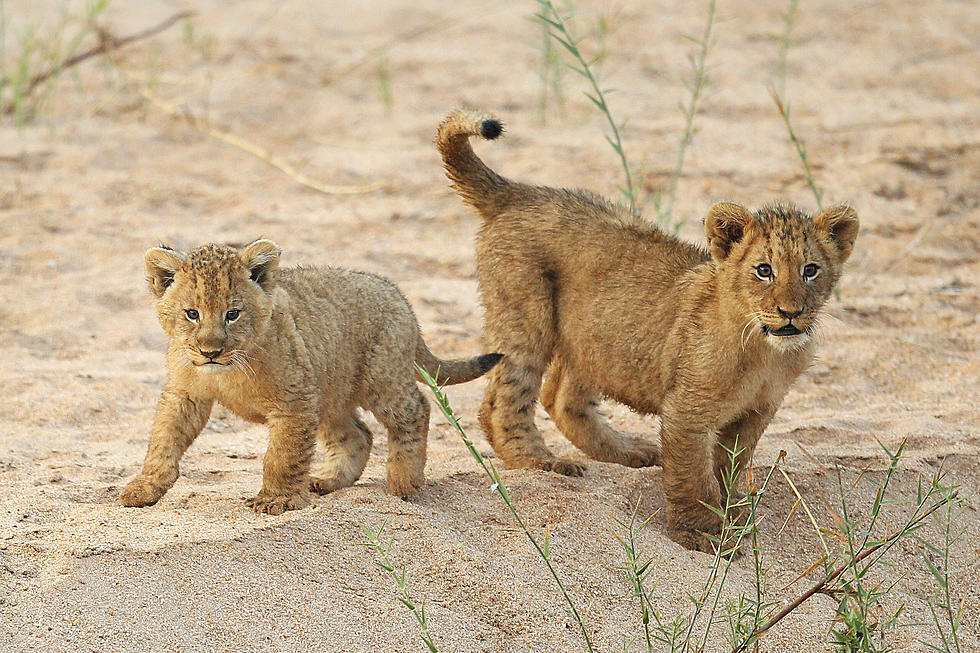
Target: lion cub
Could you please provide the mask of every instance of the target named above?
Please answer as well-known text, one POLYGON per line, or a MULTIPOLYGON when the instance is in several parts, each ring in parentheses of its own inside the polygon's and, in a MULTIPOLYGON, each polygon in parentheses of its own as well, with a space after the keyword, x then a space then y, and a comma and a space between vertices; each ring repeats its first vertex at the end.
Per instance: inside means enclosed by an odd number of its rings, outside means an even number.
POLYGON ((614 431, 598 413, 599 397, 613 398, 644 414, 660 415, 663 464, 670 536, 685 547, 711 551, 710 536, 720 533, 721 519, 711 508, 723 506, 724 478, 731 475, 729 450, 737 449, 736 473, 749 465, 757 442, 792 383, 811 362, 818 319, 851 251, 860 226, 856 213, 848 206, 834 206, 812 218, 796 208, 775 205, 753 212, 733 203, 715 204, 704 221, 708 250, 676 239, 628 211, 588 192, 532 186, 505 180, 474 155, 468 137, 497 138, 502 123, 488 115, 459 110, 440 125, 436 142, 455 190, 482 216, 476 255, 488 343, 506 356, 492 372, 480 414, 480 422, 497 454, 510 466, 535 468, 581 476, 583 465, 551 454, 534 424, 534 409, 543 375, 548 371, 540 399, 564 436, 593 459, 637 467, 662 463, 656 444, 614 431))
POLYGON ((270 240, 257 240, 240 250, 210 243, 184 254, 163 246, 148 250, 145 257, 147 280, 155 297, 159 322, 170 337, 167 380, 160 399, 143 469, 123 490, 120 501, 127 506, 148 506, 158 501, 178 478, 178 461, 206 424, 215 401, 249 421, 268 424, 270 440, 263 464, 263 484, 260 493, 247 503, 257 512, 275 514, 307 505, 309 489, 322 494, 352 485, 361 475, 368 459, 373 436, 355 413, 358 406, 372 412, 389 432, 388 492, 406 498, 422 487, 430 407, 415 383, 414 362, 450 383, 466 382, 483 374, 502 357, 493 353, 471 359, 444 361, 434 357, 425 344, 411 306, 391 281, 376 275, 328 267, 279 268, 280 249, 270 240), (324 446, 326 458, 315 476, 308 475, 317 439, 324 446))

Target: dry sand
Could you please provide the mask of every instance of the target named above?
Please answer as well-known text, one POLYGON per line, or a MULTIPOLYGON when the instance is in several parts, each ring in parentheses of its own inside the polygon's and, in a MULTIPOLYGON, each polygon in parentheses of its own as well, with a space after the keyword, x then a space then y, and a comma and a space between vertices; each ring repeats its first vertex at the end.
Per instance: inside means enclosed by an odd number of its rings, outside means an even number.
MULTIPOLYGON (((178 27, 117 54, 118 69, 93 59, 67 73, 26 126, 0 125, 0 648, 12 651, 423 650, 411 614, 397 601, 393 581, 375 566, 359 526, 389 524, 412 594, 423 601, 440 651, 575 651, 584 648, 546 571, 445 419, 433 418, 425 489, 417 501, 402 502, 383 492, 384 437, 380 437, 360 483, 283 517, 258 517, 243 505, 259 486, 266 432, 219 409, 182 464, 183 477, 157 506, 137 511, 116 505, 119 489, 140 467, 164 369, 165 344, 142 279, 143 250, 162 240, 181 247, 270 236, 284 248, 284 264, 329 263, 379 272, 395 280, 414 304, 430 347, 443 356, 475 354, 483 345, 472 248, 477 222, 448 187, 431 141, 436 125, 451 108, 463 104, 495 110, 509 126, 506 139, 479 149, 494 167, 515 178, 614 194, 622 174, 603 137, 604 122, 581 94, 583 80, 565 71, 565 110, 540 123, 540 31, 529 19, 534 2, 202 2, 191 34, 178 27), (262 161, 172 118, 139 96, 137 82, 151 84, 157 95, 275 152, 313 178, 330 184, 384 183, 384 190, 356 195, 324 195, 304 188, 262 161), (379 98, 385 67, 390 80, 391 108, 379 98)), ((838 466, 849 484, 861 469, 884 470, 883 449, 908 442, 894 497, 912 497, 918 474, 932 475, 943 461, 967 496, 955 556, 954 589, 964 602, 963 651, 980 651, 977 492, 980 454, 980 323, 980 12, 971 0, 848 2, 817 0, 802 4, 789 61, 788 97, 828 201, 851 201, 863 227, 817 362, 793 388, 759 446, 757 475, 785 449, 784 468, 813 507, 820 524, 833 529, 838 466)), ((700 218, 713 200, 730 199, 754 206, 779 198, 814 205, 766 87, 775 76, 782 2, 721 1, 710 78, 675 206, 687 238, 700 239, 700 218)), ((584 479, 518 470, 503 473, 519 509, 539 536, 549 527, 556 566, 571 590, 601 651, 640 637, 639 620, 618 567, 624 562, 613 532, 638 501, 641 517, 662 509, 661 471, 592 463, 584 479)), ((677 108, 692 46, 680 36, 701 30, 705 3, 581 1, 575 29, 593 33, 598 15, 614 16, 602 71, 616 118, 628 121, 624 142, 648 192, 669 178, 683 121, 677 108)), ((762 531, 773 601, 797 596, 813 579, 793 581, 820 555, 821 547, 803 511, 792 512, 794 494, 780 476, 765 501, 762 531)), ((889 639, 900 651, 924 650, 928 616, 929 575, 911 541, 896 549, 874 580, 895 582, 878 614, 909 604, 889 639)), ((639 541, 656 568, 656 603, 668 618, 690 610, 686 595, 702 586, 712 560, 671 543, 659 514, 639 541)), ((761 650, 826 651, 836 599, 819 594, 770 632, 761 650)), ((116 35, 138 31, 196 3, 151 1, 111 4, 106 20, 116 35)), ((4 2, 9 34, 55 19, 62 0, 4 2)), ((491 452, 474 422, 483 381, 451 389, 450 397, 481 452, 491 452)), ((730 569, 726 598, 754 590, 751 559, 743 556, 730 569)), ((655 437, 656 423, 610 405, 614 424, 655 437)), ((564 454, 578 455, 539 409, 539 420, 550 446, 564 454)), ((874 488, 860 481, 848 498, 865 519, 874 488)), ((727 650, 724 625, 712 632, 708 650, 727 650)), ((896 526, 907 509, 888 505, 884 527, 896 526)))

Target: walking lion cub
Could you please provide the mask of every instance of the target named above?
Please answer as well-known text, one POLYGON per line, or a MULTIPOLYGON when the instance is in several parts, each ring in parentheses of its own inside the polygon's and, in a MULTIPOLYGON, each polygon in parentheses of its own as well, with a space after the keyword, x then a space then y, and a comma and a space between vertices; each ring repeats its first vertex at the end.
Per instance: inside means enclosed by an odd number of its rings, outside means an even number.
POLYGON ((443 361, 433 356, 422 339, 414 313, 396 286, 381 276, 335 268, 302 267, 279 270, 280 249, 271 240, 257 240, 240 250, 210 243, 184 254, 164 246, 148 250, 145 257, 147 281, 154 295, 159 322, 170 337, 167 380, 160 399, 143 469, 123 490, 120 502, 129 507, 155 504, 177 480, 179 459, 205 426, 215 400, 248 421, 268 424, 270 441, 264 458, 262 490, 248 504, 257 512, 275 514, 305 506, 309 500, 307 488, 322 494, 352 485, 362 475, 370 450, 373 435, 355 413, 358 406, 371 411, 388 430, 387 491, 406 498, 422 487, 430 407, 415 383, 415 362, 445 383, 462 383, 482 375, 501 358, 495 353, 470 359, 443 361), (326 458, 315 476, 308 475, 317 439, 323 446, 326 458))
POLYGON ((756 444, 792 383, 811 363, 820 311, 842 273, 860 227, 856 212, 848 206, 829 207, 814 218, 793 207, 770 206, 754 212, 727 201, 712 206, 704 221, 708 250, 673 238, 627 210, 588 192, 526 185, 507 180, 486 166, 471 150, 470 136, 496 139, 503 127, 492 115, 457 110, 439 126, 436 142, 452 185, 483 220, 477 240, 476 260, 489 347, 505 356, 492 371, 479 418, 492 447, 508 466, 544 469, 575 476, 583 474, 582 464, 552 455, 533 421, 538 395, 559 429, 575 446, 594 459, 633 466, 663 465, 670 537, 686 547, 709 551, 723 524, 715 510, 724 505, 725 478, 732 476, 730 451, 737 450, 735 474, 750 463, 756 444), (600 397, 615 399, 641 413, 660 415, 663 456, 655 443, 618 433, 607 424, 597 410, 600 397))

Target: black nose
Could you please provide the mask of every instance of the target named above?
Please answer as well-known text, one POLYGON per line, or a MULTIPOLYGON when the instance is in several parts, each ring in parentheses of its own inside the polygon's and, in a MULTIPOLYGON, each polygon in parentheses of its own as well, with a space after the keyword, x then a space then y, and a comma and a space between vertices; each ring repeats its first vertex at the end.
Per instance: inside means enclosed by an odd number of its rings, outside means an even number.
POLYGON ((786 311, 780 307, 777 307, 777 310, 781 316, 790 320, 797 317, 801 315, 805 307, 801 306, 799 310, 794 313, 789 313, 791 312, 786 311))
POLYGON ((202 355, 212 360, 218 357, 223 351, 223 349, 217 349, 219 350, 207 351, 203 350, 199 350, 202 355))

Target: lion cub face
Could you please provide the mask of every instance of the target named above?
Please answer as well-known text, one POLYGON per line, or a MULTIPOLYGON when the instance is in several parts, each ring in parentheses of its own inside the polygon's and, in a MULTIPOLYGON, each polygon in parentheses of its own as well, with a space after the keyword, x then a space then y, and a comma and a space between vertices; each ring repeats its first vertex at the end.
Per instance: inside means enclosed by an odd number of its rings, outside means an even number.
POLYGON ((164 246, 150 249, 145 254, 146 277, 150 288, 157 299, 157 314, 163 328, 191 364, 199 371, 208 373, 223 372, 236 365, 248 368, 247 353, 255 339, 264 332, 269 321, 272 303, 270 294, 274 287, 280 251, 273 241, 259 239, 240 250, 218 245, 204 245, 185 254, 164 246))
POLYGON ((753 214, 737 204, 721 203, 712 207, 704 223, 712 256, 719 266, 719 274, 734 292, 738 309, 744 316, 743 339, 757 327, 771 346, 782 351, 798 349, 806 345, 814 329, 821 310, 841 275, 843 265, 849 256, 858 232, 858 219, 853 209, 846 206, 831 207, 812 219, 797 209, 783 206, 766 207, 753 214))

